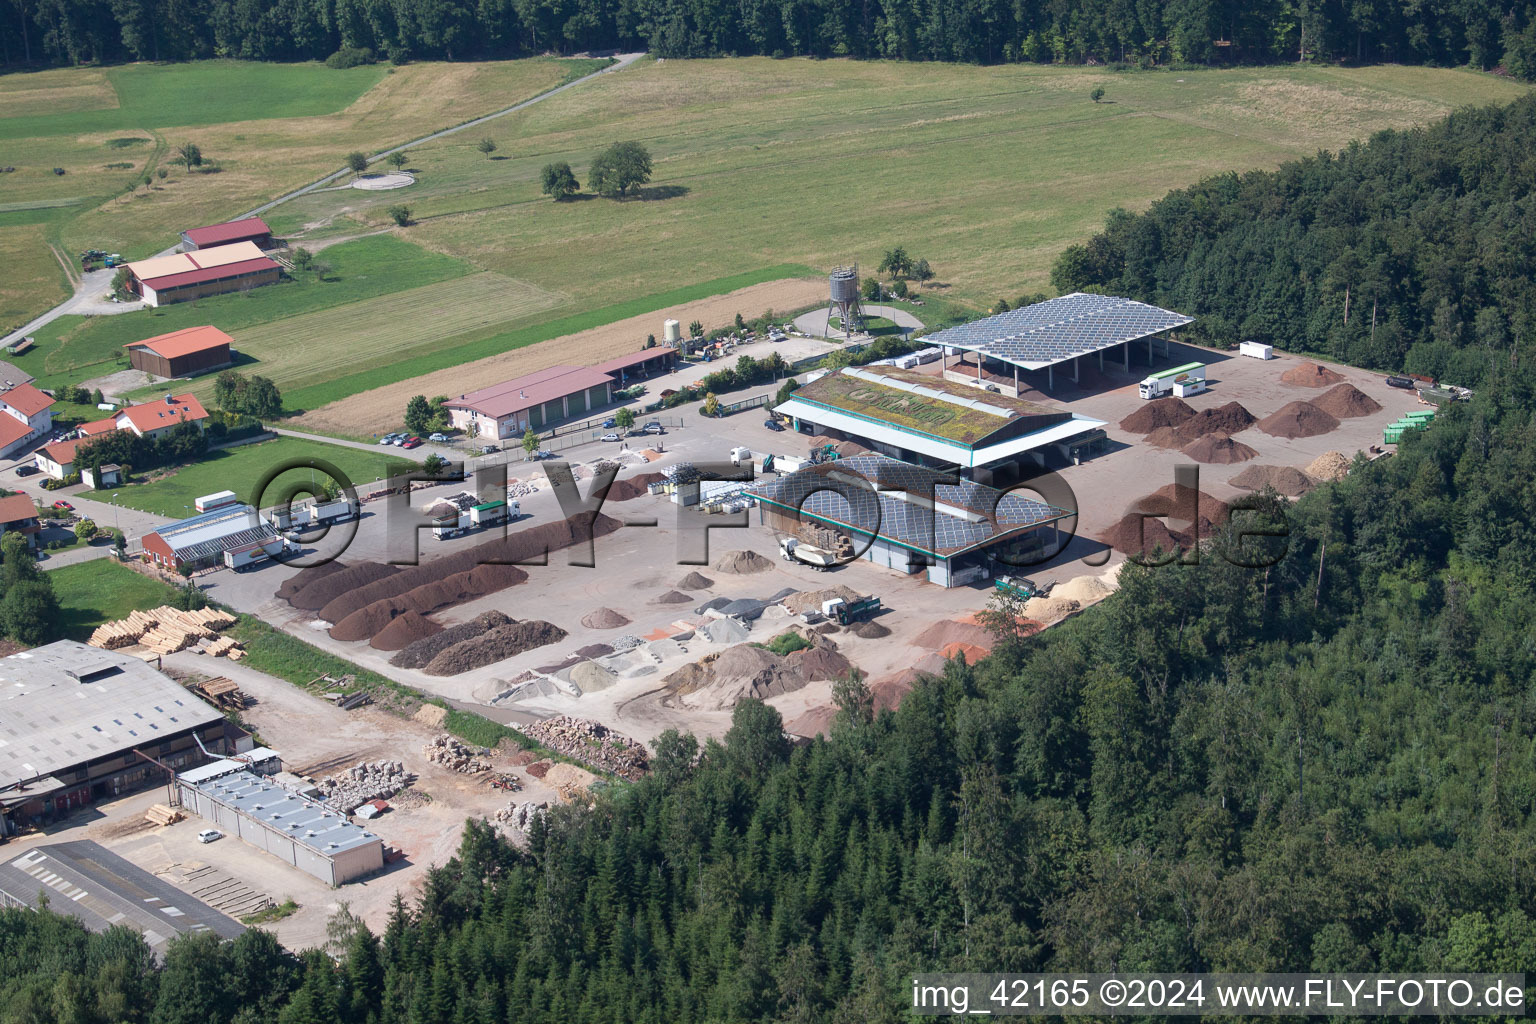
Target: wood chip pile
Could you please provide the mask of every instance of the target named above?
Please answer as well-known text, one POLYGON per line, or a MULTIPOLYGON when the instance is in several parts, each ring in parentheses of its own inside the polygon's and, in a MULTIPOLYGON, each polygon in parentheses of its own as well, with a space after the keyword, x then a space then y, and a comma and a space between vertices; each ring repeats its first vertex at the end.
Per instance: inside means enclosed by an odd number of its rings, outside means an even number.
POLYGON ((128 617, 103 624, 94 631, 89 641, 90 645, 106 649, 121 649, 139 645, 158 655, 167 655, 186 649, 204 640, 212 641, 204 650, 217 656, 228 656, 235 660, 245 656, 239 642, 219 636, 220 631, 234 624, 236 617, 226 612, 210 608, 191 611, 178 610, 167 605, 148 611, 134 610, 128 617))

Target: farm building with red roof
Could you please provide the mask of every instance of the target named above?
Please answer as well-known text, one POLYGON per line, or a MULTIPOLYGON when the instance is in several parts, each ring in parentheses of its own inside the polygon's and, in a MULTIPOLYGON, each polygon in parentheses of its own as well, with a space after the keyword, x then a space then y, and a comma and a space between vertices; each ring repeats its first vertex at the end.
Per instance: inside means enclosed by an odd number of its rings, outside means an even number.
POLYGON ((275 283, 281 275, 281 267, 267 256, 250 240, 185 253, 179 253, 128 263, 128 289, 141 297, 148 305, 156 306, 275 283))
POLYGON ((229 366, 232 362, 231 337, 213 326, 198 326, 181 330, 126 345, 133 368, 165 378, 186 377, 229 366))
POLYGON ((250 241, 262 249, 273 248, 271 228, 259 217, 250 217, 230 222, 190 229, 181 233, 183 251, 190 252, 245 241, 250 241))

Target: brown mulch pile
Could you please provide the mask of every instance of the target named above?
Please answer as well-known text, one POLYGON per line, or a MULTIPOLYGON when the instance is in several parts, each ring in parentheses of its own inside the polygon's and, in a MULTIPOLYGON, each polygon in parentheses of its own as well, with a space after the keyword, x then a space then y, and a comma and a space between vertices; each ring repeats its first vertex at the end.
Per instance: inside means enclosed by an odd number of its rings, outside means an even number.
POLYGON ((318 579, 310 581, 300 589, 292 592, 288 599, 295 608, 311 611, 318 611, 340 596, 381 580, 400 574, 400 567, 377 562, 365 561, 348 566, 343 570, 324 574, 318 579))
POLYGON ((646 472, 626 479, 615 480, 610 487, 605 500, 622 502, 646 495, 650 484, 664 480, 665 474, 658 472, 646 472))
MULTIPOLYGON (((527 579, 527 573, 512 565, 485 565, 422 584, 403 593, 373 601, 339 620, 327 619, 336 623, 330 631, 332 638, 345 641, 366 640, 389 623, 393 617, 405 611, 413 611, 422 614, 470 601, 520 583, 527 579)), ((344 596, 321 610, 321 617, 325 619, 327 610, 343 610, 352 602, 344 596)))
POLYGON ((1207 493, 1169 483, 1135 504, 1135 508, 1142 511, 1184 520, 1192 509, 1201 528, 1201 536, 1208 536, 1211 529, 1226 523, 1230 513, 1229 505, 1207 493))
POLYGON ((699 590, 713 587, 714 581, 695 571, 691 571, 674 585, 681 590, 699 590))
POLYGON ((877 621, 866 620, 857 624, 852 630, 854 634, 862 638, 871 639, 883 638, 891 635, 891 630, 877 621))
POLYGON ((1221 434, 1230 435, 1238 433, 1253 425, 1258 420, 1247 409, 1234 400, 1218 407, 1202 409, 1177 427, 1178 436, 1187 443, 1209 434, 1221 434))
POLYGON ((1341 425, 1338 419, 1309 402, 1294 401, 1257 423, 1258 429, 1270 435, 1289 439, 1316 436, 1330 432, 1341 425))
POLYGON ((1155 429, 1147 434, 1144 439, 1144 443, 1156 447, 1172 450, 1180 450, 1188 441, 1180 435, 1177 426, 1163 426, 1155 429))
POLYGON ((443 631, 443 627, 429 619, 413 611, 406 611, 395 618, 371 639, 370 646, 376 649, 386 651, 399 651, 412 643, 435 635, 443 631))
POLYGON ((345 569, 345 564, 337 561, 331 561, 320 565, 303 569, 282 583, 274 595, 280 599, 288 600, 301 589, 327 576, 345 569))
POLYGON ((609 629, 620 628, 629 624, 631 620, 616 610, 606 607, 601 607, 591 612, 582 618, 581 623, 585 628, 594 629, 609 629))
POLYGON ((1339 385, 1310 401, 1314 406, 1341 420, 1373 414, 1382 410, 1382 405, 1352 385, 1346 382, 1339 385))
POLYGON ((774 566, 771 560, 753 551, 729 551, 718 559, 714 566, 717 571, 729 574, 752 574, 771 570, 774 566))
POLYGON ((1346 378, 1341 374, 1320 364, 1307 362, 1299 365, 1283 373, 1280 378, 1282 382, 1293 385, 1307 387, 1324 387, 1343 382, 1346 378))
POLYGON ((823 680, 836 680, 846 677, 850 671, 854 670, 852 663, 840 653, 821 647, 814 647, 793 652, 787 657, 788 665, 808 682, 823 680))
POLYGON ((1178 426, 1195 415, 1195 410, 1180 398, 1170 397, 1151 401, 1120 421, 1119 427, 1128 432, 1145 434, 1162 427, 1178 426))
POLYGON ((1161 519, 1145 518, 1135 514, 1128 514, 1098 536, 1099 540, 1120 552, 1129 555, 1145 552, 1149 553, 1156 549, 1168 552, 1187 545, 1182 536, 1171 532, 1161 519))
POLYGON ((476 669, 564 639, 567 631, 550 623, 539 620, 526 620, 508 625, 500 626, 453 645, 434 657, 423 669, 427 674, 441 676, 458 674, 476 669))
POLYGON ((1182 448, 1183 453, 1198 462, 1210 464, 1230 464, 1249 460, 1257 456, 1257 450, 1222 434, 1206 434, 1182 448))
POLYGON ((441 652, 456 644, 498 627, 511 624, 515 621, 499 611, 486 612, 467 622, 447 628, 433 636, 411 643, 390 659, 390 663, 397 667, 416 669, 424 667, 441 652))
POLYGON ((525 767, 527 774, 536 779, 543 779, 548 773, 553 764, 545 759, 527 764, 525 767))
POLYGON ((1246 490, 1259 491, 1270 488, 1283 495, 1295 497, 1314 489, 1315 481, 1301 470, 1289 466, 1255 465, 1246 468, 1228 481, 1232 486, 1246 490))
POLYGON ((650 603, 664 605, 689 603, 694 599, 689 596, 677 590, 670 590, 653 598, 650 603))
POLYGON ((1208 537, 1227 520, 1230 510, 1225 503, 1204 492, 1198 492, 1172 483, 1132 504, 1132 510, 1099 536, 1100 541, 1123 553, 1151 552, 1155 546, 1169 553, 1176 547, 1189 548, 1197 530, 1200 538, 1208 537), (1166 517, 1178 523, 1190 522, 1190 526, 1174 530, 1161 518, 1143 518, 1142 512, 1148 517, 1166 517))

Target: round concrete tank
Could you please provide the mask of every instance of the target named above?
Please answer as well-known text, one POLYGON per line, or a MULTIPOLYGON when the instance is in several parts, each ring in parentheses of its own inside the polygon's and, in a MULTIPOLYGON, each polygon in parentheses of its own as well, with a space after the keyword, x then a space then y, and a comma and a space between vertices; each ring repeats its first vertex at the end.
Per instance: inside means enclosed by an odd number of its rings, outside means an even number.
POLYGON ((833 304, 842 305, 858 302, 858 281, 856 268, 836 268, 829 276, 830 290, 830 296, 833 304))
POLYGON ((664 321, 664 341, 668 343, 678 343, 681 337, 679 321, 674 319, 668 319, 664 321))

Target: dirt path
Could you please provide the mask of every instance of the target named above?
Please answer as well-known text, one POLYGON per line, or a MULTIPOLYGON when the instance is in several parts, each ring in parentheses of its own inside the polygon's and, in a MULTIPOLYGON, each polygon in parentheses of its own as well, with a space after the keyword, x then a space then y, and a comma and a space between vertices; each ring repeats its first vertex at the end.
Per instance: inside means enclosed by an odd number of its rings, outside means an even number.
MULTIPOLYGON (((588 365, 641 349, 648 334, 660 334, 664 319, 676 319, 685 324, 698 319, 707 330, 728 325, 737 313, 754 317, 768 309, 799 309, 821 298, 827 286, 822 278, 777 280, 631 318, 353 395, 295 418, 294 425, 323 432, 362 436, 396 429, 408 399, 417 394, 462 394, 557 364, 588 365)), ((667 386, 661 379, 654 384, 657 390, 667 386)))

